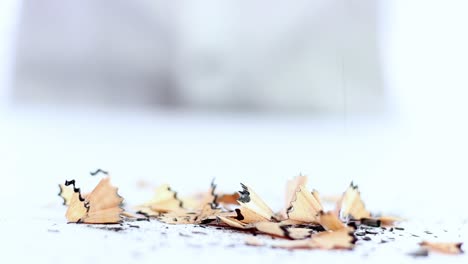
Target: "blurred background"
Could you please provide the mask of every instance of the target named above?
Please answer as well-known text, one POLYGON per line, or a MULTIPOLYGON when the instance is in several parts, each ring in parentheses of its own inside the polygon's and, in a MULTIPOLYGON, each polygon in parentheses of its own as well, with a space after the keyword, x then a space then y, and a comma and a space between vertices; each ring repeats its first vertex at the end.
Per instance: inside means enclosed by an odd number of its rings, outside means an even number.
POLYGON ((252 185, 270 203, 281 205, 286 180, 300 173, 310 175, 310 186, 329 194, 341 193, 352 179, 359 184, 369 207, 375 211, 394 212, 408 217, 425 215, 442 217, 444 212, 466 216, 459 199, 465 188, 468 127, 466 123, 468 84, 466 71, 468 67, 467 4, 463 1, 363 1, 333 0, 297 1, 293 4, 276 1, 184 1, 176 3, 165 1, 33 1, 4 0, 0 4, 0 200, 3 206, 14 208, 20 203, 39 208, 55 200, 56 184, 71 178, 85 177, 90 170, 101 168, 111 171, 114 180, 129 203, 140 203, 152 194, 138 191, 137 183, 143 181, 153 184, 168 182, 177 190, 187 193, 206 189, 214 177, 221 188, 228 191, 237 190, 239 181, 252 185))
POLYGON ((24 2, 18 23, 15 76, 12 97, 17 102, 46 104, 53 103, 129 107, 221 111, 277 112, 302 111, 313 113, 342 112, 345 98, 348 110, 375 111, 383 107, 383 86, 377 36, 377 1, 367 1, 358 5, 345 1, 300 1, 294 5, 278 2, 265 6, 266 2, 234 1, 203 1, 199 3, 182 2, 175 4, 164 1, 114 1, 110 6, 108 1, 85 1, 65 3, 61 1, 49 0, 41 3, 30 1, 24 2), (350 96, 346 98, 343 89, 347 90, 350 96))

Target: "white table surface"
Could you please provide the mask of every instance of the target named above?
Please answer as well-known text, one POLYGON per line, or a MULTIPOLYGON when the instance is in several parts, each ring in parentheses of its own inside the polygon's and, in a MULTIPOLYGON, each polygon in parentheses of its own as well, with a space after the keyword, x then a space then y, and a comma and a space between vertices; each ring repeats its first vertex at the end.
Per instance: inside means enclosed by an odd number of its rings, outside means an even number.
MULTIPOLYGON (((340 117, 327 119, 241 115, 216 115, 138 112, 117 112, 92 109, 72 110, 64 108, 55 109, 39 107, 19 109, 4 112, 0 122, 1 131, 0 202, 3 209, 0 218, 1 247, 9 262, 32 261, 48 263, 79 262, 126 262, 135 261, 151 263, 167 261, 192 261, 197 260, 210 262, 275 261, 301 262, 305 260, 359 263, 367 262, 384 263, 409 263, 415 260, 407 255, 425 235, 424 230, 429 230, 438 236, 436 240, 467 242, 467 232, 464 222, 468 219, 466 211, 460 207, 464 186, 454 171, 463 172, 463 167, 450 168, 447 163, 449 154, 429 151, 425 146, 428 135, 414 136, 408 129, 391 119, 369 117, 344 121, 340 117), (310 176, 309 186, 325 194, 340 194, 353 179, 359 185, 367 205, 372 211, 398 215, 410 219, 406 231, 421 237, 401 236, 393 243, 359 245, 355 251, 347 252, 302 251, 294 252, 264 248, 251 248, 243 245, 244 235, 215 229, 203 229, 204 234, 191 234, 200 227, 178 226, 169 228, 156 222, 138 222, 139 229, 131 228, 122 232, 105 231, 80 225, 67 224, 63 216, 65 209, 60 204, 57 184, 67 179, 87 178, 87 173, 97 167, 111 171, 113 181, 130 206, 140 203, 151 197, 151 189, 137 189, 137 182, 142 180, 155 185, 168 182, 183 195, 207 189, 212 178, 216 178, 220 191, 239 191, 239 182, 249 184, 276 210, 281 210, 285 181, 300 173, 310 176), (447 167, 446 174, 440 175, 442 167, 447 167), (190 237, 180 236, 185 231, 190 237), (435 162, 436 158, 445 164, 435 162)), ((448 261, 466 262, 465 255, 457 257, 434 255, 426 259, 430 264, 448 261)), ((440 150, 439 143, 435 142, 432 148, 440 150)))

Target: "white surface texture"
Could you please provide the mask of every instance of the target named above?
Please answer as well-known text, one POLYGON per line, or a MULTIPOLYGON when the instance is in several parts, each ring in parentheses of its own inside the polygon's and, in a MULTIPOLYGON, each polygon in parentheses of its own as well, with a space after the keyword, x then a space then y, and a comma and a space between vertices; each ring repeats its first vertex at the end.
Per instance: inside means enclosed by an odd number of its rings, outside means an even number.
MULTIPOLYGON (((432 157, 403 135, 407 135, 390 120, 366 118, 349 120, 349 124, 343 124, 342 120, 313 120, 306 118, 275 118, 232 115, 192 115, 180 113, 151 113, 109 112, 92 109, 73 111, 63 109, 35 108, 14 111, 2 119, 1 156, 2 157, 0 195, 3 212, 0 216, 0 231, 6 259, 12 262, 62 263, 66 260, 75 263, 126 262, 137 261, 142 263, 196 261, 212 263, 221 261, 227 263, 273 261, 293 263, 306 260, 354 263, 412 263, 414 258, 407 256, 423 238, 446 241, 467 241, 465 222, 468 214, 460 206, 460 187, 453 184, 454 175, 439 175, 437 171, 425 174, 415 173, 417 164, 411 163, 411 153, 420 153, 432 157), (382 244, 377 236, 375 243, 364 242, 351 252, 296 251, 292 252, 265 248, 248 248, 243 245, 244 235, 221 230, 203 229, 206 235, 191 233, 200 227, 176 226, 167 227, 156 222, 137 222, 141 227, 119 232, 100 230, 82 225, 67 224, 56 184, 72 178, 79 180, 79 186, 89 190, 92 186, 86 185, 88 172, 97 168, 111 171, 113 181, 129 207, 144 202, 152 196, 152 189, 138 190, 137 182, 143 180, 155 185, 167 182, 182 195, 206 190, 214 177, 221 191, 239 191, 239 181, 248 184, 275 210, 281 210, 286 180, 302 172, 310 177, 310 188, 318 189, 322 194, 340 194, 352 180, 360 186, 364 200, 371 211, 400 216, 411 220, 402 237, 396 234, 396 241, 382 244), (193 237, 180 236, 181 231, 193 237), (425 230, 431 231, 433 235, 424 234, 425 230)), ((428 263, 441 263, 447 261, 467 261, 465 256, 443 256, 435 254, 427 258, 428 263)))
MULTIPOLYGON (((384 234, 370 235, 371 241, 357 241, 355 250, 347 251, 297 250, 291 251, 266 247, 251 247, 244 245, 245 238, 253 234, 223 229, 186 225, 168 225, 153 221, 149 222, 141 221, 124 224, 122 231, 105 230, 120 226, 92 226, 80 224, 66 224, 63 214, 65 208, 57 205, 33 211, 34 215, 25 217, 0 217, 0 229, 2 240, 8 242, 2 245, 2 256, 6 263, 25 263, 33 261, 37 263, 156 263, 164 262, 177 263, 197 262, 210 263, 256 263, 260 262, 279 263, 301 263, 305 261, 331 263, 413 263, 417 260, 427 263, 465 263, 468 259, 466 255, 450 256, 432 253, 427 257, 414 257, 407 255, 418 249, 417 243, 425 239, 435 241, 453 241, 466 240, 468 236, 468 229, 465 222, 440 222, 436 223, 418 222, 409 222, 401 225, 406 230, 395 230, 384 234)), ((257 239, 266 241, 271 238, 258 234, 257 239)))

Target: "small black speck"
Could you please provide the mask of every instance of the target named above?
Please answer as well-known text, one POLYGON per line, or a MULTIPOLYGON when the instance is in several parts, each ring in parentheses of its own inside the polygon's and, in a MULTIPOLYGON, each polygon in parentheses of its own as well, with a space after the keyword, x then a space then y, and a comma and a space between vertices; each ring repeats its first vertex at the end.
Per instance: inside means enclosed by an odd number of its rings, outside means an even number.
POLYGON ((126 229, 121 226, 98 226, 88 225, 89 228, 91 228, 103 230, 109 231, 120 232, 125 230, 126 229))
POLYGON ((371 229, 367 229, 365 232, 365 233, 375 235, 379 233, 377 230, 371 229))
POLYGON ((192 231, 193 234, 196 234, 207 235, 207 233, 199 231, 192 231))
POLYGON ((355 234, 357 236, 365 236, 366 232, 364 231, 356 231, 355 234))
POLYGON ((190 235, 182 233, 179 233, 180 236, 185 237, 192 237, 190 235))

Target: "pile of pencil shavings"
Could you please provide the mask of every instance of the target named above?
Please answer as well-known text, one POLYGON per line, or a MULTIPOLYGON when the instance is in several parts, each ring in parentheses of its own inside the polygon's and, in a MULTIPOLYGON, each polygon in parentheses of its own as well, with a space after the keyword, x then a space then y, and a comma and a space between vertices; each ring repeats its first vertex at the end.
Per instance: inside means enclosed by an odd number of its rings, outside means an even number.
MULTIPOLYGON (((352 183, 340 197, 334 200, 336 207, 333 211, 324 211, 320 196, 317 191, 310 191, 306 189, 307 177, 300 175, 287 183, 285 207, 281 212, 276 213, 248 186, 241 184, 242 190, 237 193, 229 194, 216 193, 216 184, 212 183, 209 191, 181 199, 168 185, 159 186, 156 190, 155 196, 148 202, 136 208, 136 213, 128 212, 122 208, 123 199, 118 193, 118 189, 110 184, 110 179, 106 171, 99 170, 92 175, 102 172, 105 176, 90 193, 83 195, 73 179, 60 185, 60 195, 64 200, 64 205, 68 206, 66 217, 69 223, 102 224, 112 224, 138 219, 142 217, 156 219, 166 224, 205 225, 221 226, 238 230, 252 230, 259 233, 282 239, 277 239, 266 242, 261 240, 254 236, 248 237, 245 242, 251 246, 269 246, 275 248, 292 249, 321 249, 326 250, 337 249, 352 250, 355 246, 356 239, 355 232, 359 226, 388 227, 403 219, 397 217, 387 216, 375 217, 366 209, 357 186, 352 183)), ((420 243, 421 249, 449 254, 462 254, 461 243, 439 243, 423 241, 420 243)))

